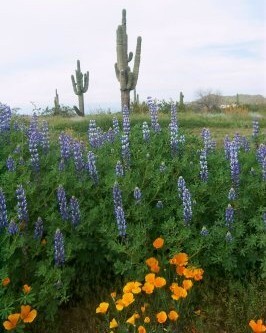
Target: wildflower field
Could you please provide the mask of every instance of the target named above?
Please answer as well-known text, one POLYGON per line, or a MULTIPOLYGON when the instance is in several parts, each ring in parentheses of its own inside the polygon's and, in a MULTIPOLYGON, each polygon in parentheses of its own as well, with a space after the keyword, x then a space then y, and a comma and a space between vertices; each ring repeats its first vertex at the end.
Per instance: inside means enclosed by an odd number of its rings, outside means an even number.
POLYGON ((92 115, 81 120, 40 117, 35 114, 30 118, 13 115, 8 106, 0 104, 0 318, 0 332, 113 332, 121 333, 128 332, 149 333, 153 332, 232 333, 265 332, 266 301, 266 114, 237 116, 223 115, 208 117, 204 114, 178 113, 173 104, 169 114, 161 114, 155 102, 148 98, 149 114, 133 115, 125 107, 122 115, 92 115))

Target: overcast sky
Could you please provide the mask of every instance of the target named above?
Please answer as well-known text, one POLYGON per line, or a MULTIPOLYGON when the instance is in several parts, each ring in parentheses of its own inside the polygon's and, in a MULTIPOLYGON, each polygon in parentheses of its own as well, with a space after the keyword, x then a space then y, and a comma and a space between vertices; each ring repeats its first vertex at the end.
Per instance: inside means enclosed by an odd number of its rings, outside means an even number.
POLYGON ((116 59, 116 30, 121 21, 123 8, 127 9, 127 27, 129 50, 135 54, 137 35, 142 37, 141 62, 137 90, 141 100, 146 100, 147 96, 159 99, 178 100, 180 90, 184 93, 186 102, 196 98, 198 89, 218 90, 224 95, 234 95, 238 93, 266 95, 266 32, 266 0, 110 0, 1 0, 0 39, 1 50, 0 55, 0 102, 15 107, 21 107, 24 111, 32 110, 32 101, 40 108, 52 107, 56 87, 59 94, 60 103, 66 105, 77 105, 77 97, 73 91, 70 76, 75 73, 76 61, 80 59, 82 72, 90 71, 89 89, 85 95, 86 113, 97 108, 120 107, 120 87, 115 75, 114 66, 116 59))

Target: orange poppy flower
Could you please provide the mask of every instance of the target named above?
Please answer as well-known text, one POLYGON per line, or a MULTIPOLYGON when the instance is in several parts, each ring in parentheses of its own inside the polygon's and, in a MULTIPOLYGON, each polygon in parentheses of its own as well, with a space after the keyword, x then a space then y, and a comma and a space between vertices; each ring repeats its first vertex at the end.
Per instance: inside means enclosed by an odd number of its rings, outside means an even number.
POLYGON ((131 317, 127 319, 126 323, 128 323, 135 326, 135 320, 141 317, 139 315, 138 313, 134 313, 131 317))
POLYGON ((143 285, 142 290, 146 292, 146 294, 152 294, 154 290, 154 284, 147 282, 143 285))
POLYGON ((154 284, 155 278, 155 274, 154 273, 150 273, 146 275, 145 278, 145 282, 147 282, 153 284, 154 284))
POLYGON ((157 314, 156 315, 156 316, 158 323, 162 323, 161 324, 165 322, 167 319, 167 315, 165 311, 162 311, 157 314))
POLYGON ((251 320, 249 323, 249 327, 250 326, 254 333, 261 333, 266 332, 266 326, 264 325, 262 320, 261 319, 257 320, 257 322, 253 321, 255 320, 251 320))
POLYGON ((139 326, 138 329, 138 333, 146 333, 146 330, 144 326, 139 326))
POLYGON ((26 284, 23 286, 23 290, 24 294, 27 294, 31 291, 31 287, 26 284))
POLYGON ((172 264, 180 266, 186 266, 188 262, 188 255, 185 253, 181 253, 174 255, 175 256, 171 259, 170 260, 170 264, 172 264))
POLYGON ((16 328, 18 322, 20 318, 20 314, 18 313, 14 313, 16 314, 11 314, 8 316, 8 320, 6 321, 4 321, 3 325, 6 330, 14 330, 12 329, 16 328))
POLYGON ((176 321, 178 319, 179 315, 176 311, 173 310, 169 312, 168 317, 171 321, 176 321))
POLYGON ((37 311, 35 309, 31 310, 31 306, 27 305, 22 305, 21 307, 21 311, 20 316, 24 323, 31 323, 35 319, 37 315, 37 311))
POLYGON ((187 291, 183 288, 177 285, 179 284, 175 283, 172 283, 171 287, 170 285, 170 290, 174 293, 170 296, 175 300, 178 300, 180 298, 185 298, 187 295, 187 291))
POLYGON ((8 285, 10 283, 10 279, 11 278, 7 277, 3 279, 2 282, 2 286, 4 286, 4 287, 8 285))
POLYGON ((129 306, 130 304, 134 302, 135 298, 134 300, 134 296, 133 293, 129 292, 128 293, 124 293, 122 297, 122 303, 123 303, 125 307, 129 306))
POLYGON ((141 292, 141 288, 140 287, 142 284, 139 282, 135 281, 133 282, 129 282, 124 286, 123 291, 125 293, 132 292, 130 293, 137 294, 141 292))
POLYGON ((155 287, 157 288, 161 288, 166 285, 166 280, 162 277, 156 277, 155 281, 154 282, 155 287))
POLYGON ((150 319, 147 315, 144 319, 144 323, 150 323, 150 319))
POLYGON ((164 243, 164 239, 160 237, 156 239, 155 239, 153 243, 154 248, 159 249, 163 247, 164 243))
POLYGON ((185 280, 183 280, 183 287, 185 290, 189 290, 191 287, 192 289, 193 283, 191 280, 187 279, 185 280))

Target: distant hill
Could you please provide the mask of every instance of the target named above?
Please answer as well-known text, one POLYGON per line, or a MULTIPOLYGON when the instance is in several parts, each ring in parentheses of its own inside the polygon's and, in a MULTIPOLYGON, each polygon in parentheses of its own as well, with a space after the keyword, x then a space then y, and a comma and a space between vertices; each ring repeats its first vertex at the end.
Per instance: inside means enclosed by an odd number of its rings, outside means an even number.
MULTIPOLYGON (((264 96, 260 95, 254 95, 242 94, 238 94, 238 100, 240 105, 247 104, 266 104, 266 99, 264 96)), ((237 96, 235 95, 233 96, 221 96, 221 104, 229 104, 236 103, 237 101, 237 96)))

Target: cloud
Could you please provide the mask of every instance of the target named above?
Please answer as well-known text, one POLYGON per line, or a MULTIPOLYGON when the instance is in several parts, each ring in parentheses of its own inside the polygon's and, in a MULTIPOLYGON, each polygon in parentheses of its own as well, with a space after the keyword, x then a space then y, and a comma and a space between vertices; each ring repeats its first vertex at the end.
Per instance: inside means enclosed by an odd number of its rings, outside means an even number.
POLYGON ((178 98, 179 92, 183 91, 187 100, 193 99, 197 90, 204 87, 221 90, 223 94, 248 93, 256 93, 265 94, 265 27, 264 0, 251 1, 247 0, 222 1, 214 0, 188 1, 174 0, 134 0, 118 0, 111 2, 107 0, 90 1, 78 0, 15 0, 3 2, 1 6, 2 13, 0 27, 3 32, 1 41, 2 51, 0 55, 0 100, 13 106, 28 106, 30 101, 34 101, 43 107, 52 106, 55 89, 58 89, 61 103, 71 105, 77 103, 71 84, 70 75, 75 73, 76 60, 80 59, 83 72, 90 70, 90 87, 84 98, 88 104, 100 105, 116 104, 119 109, 120 101, 119 84, 116 79, 114 69, 116 58, 115 36, 117 27, 121 22, 121 8, 127 8, 127 25, 129 50, 135 52, 137 35, 141 35, 143 40, 139 78, 137 89, 141 99, 145 99, 149 95, 161 99, 178 98))

